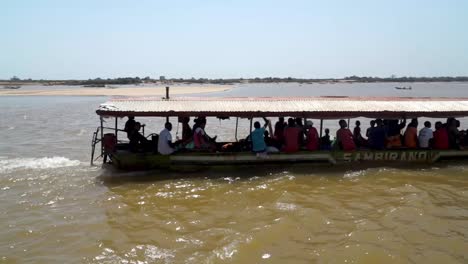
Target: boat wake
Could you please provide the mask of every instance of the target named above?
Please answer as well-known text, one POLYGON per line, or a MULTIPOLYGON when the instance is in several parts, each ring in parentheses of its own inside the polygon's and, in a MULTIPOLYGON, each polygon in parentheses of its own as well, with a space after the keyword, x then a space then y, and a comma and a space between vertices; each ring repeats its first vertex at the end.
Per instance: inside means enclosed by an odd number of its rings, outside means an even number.
POLYGON ((80 161, 76 160, 71 160, 67 158, 63 157, 59 157, 54 157, 29 158, 0 159, 0 173, 9 172, 17 170, 32 169, 46 169, 66 167, 76 166, 80 165, 80 161))

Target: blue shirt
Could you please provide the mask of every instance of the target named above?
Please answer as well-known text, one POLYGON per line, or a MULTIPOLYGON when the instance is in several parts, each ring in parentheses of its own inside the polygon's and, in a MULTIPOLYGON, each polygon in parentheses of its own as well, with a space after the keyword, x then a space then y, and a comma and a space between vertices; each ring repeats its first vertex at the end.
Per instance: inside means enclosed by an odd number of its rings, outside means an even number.
POLYGON ((262 127, 262 128, 255 129, 251 134, 252 146, 252 150, 255 152, 260 151, 264 151, 266 150, 266 146, 265 142, 264 137, 265 128, 262 127))

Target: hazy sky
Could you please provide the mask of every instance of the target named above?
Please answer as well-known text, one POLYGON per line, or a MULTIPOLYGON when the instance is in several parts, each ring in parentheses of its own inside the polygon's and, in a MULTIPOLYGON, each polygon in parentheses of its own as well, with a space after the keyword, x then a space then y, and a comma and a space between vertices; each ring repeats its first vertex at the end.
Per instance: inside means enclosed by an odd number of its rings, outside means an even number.
POLYGON ((355 75, 378 76, 402 75, 423 76, 468 75, 468 1, 464 0, 366 0, 316 1, 310 0, 266 1, 244 0, 167 0, 163 1, 99 0, 1 0, 0 5, 0 78, 9 78, 15 75, 21 78, 40 78, 61 79, 129 76, 204 77, 213 78, 270 76, 322 78, 355 75))

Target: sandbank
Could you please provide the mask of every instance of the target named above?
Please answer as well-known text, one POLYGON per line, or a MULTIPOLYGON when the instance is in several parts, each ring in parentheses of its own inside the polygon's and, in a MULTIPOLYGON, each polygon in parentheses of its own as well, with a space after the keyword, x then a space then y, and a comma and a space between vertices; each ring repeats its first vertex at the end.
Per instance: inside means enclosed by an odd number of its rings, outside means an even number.
MULTIPOLYGON (((165 86, 126 87, 108 88, 95 88, 79 87, 64 89, 27 89, 26 86, 16 90, 8 89, 0 89, 0 96, 45 96, 165 96, 165 86)), ((174 95, 204 93, 219 92, 229 90, 231 86, 207 86, 179 85, 177 86, 170 86, 170 94, 174 95)))

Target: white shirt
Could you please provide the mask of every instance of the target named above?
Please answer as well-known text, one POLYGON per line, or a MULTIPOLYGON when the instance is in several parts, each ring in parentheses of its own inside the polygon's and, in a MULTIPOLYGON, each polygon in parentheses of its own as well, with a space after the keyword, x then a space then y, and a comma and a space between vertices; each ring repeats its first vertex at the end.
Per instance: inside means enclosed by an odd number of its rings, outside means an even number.
POLYGON ((160 132, 158 142, 158 152, 163 155, 169 155, 173 153, 174 151, 174 149, 170 146, 168 142, 172 142, 172 137, 169 130, 165 128, 160 132))
POLYGON ((419 133, 419 144, 421 148, 428 148, 429 146, 429 140, 433 138, 433 133, 432 129, 425 127, 421 129, 419 133))

